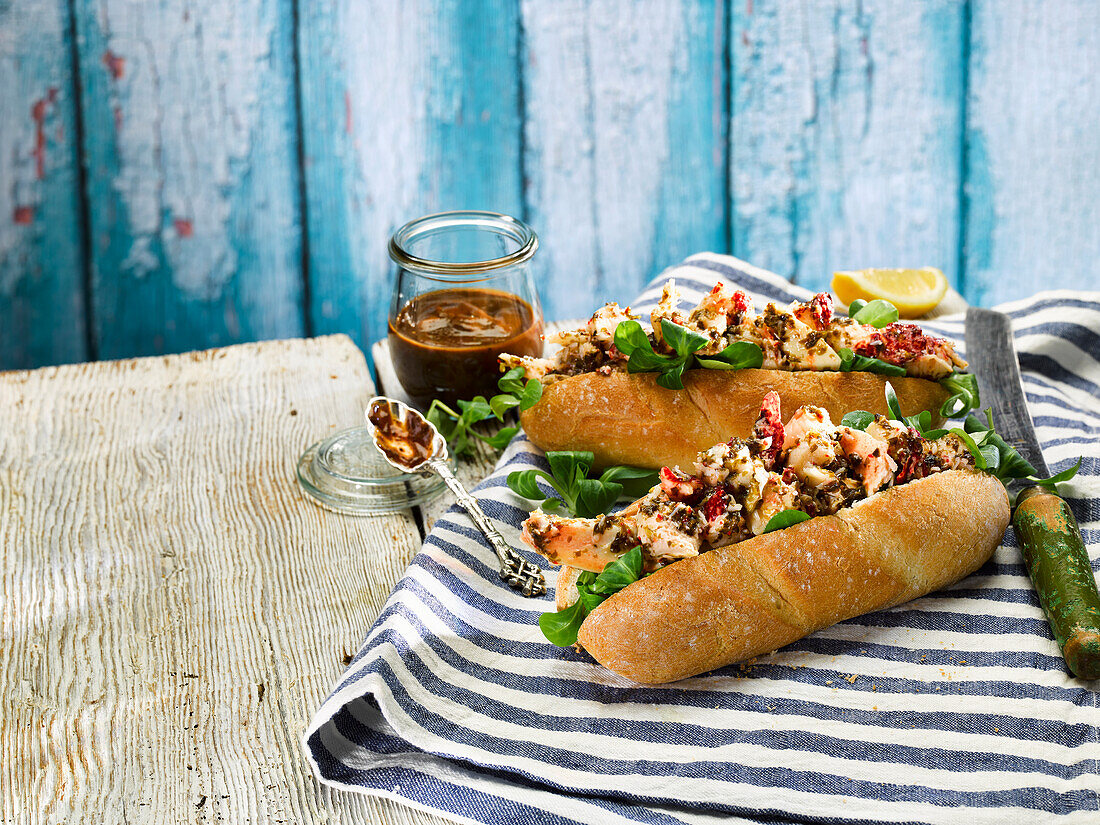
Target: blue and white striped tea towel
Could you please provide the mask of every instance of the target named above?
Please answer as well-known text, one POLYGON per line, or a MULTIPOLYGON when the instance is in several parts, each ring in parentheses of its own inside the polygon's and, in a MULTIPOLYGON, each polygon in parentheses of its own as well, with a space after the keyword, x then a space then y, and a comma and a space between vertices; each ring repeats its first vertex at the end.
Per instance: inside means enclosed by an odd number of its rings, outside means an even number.
MULTIPOLYGON (((956 586, 899 607, 843 622, 743 668, 736 666, 667 686, 640 687, 607 672, 586 656, 545 642, 535 622, 552 600, 527 600, 499 582, 494 554, 465 514, 454 507, 436 523, 353 660, 303 737, 314 768, 326 784, 395 799, 469 823, 523 823, 900 822, 957 823, 1100 823, 1100 686, 1070 679, 1033 593, 1011 531, 988 564, 956 586)), ((1065 489, 1095 562, 1100 560, 1100 293, 1051 292, 1003 307, 1013 318, 1029 402, 1052 473, 1085 456, 1080 473, 1065 489)), ((638 300, 636 310, 649 311, 665 278, 674 277, 693 303, 720 278, 747 290, 756 301, 805 299, 808 292, 733 258, 703 254, 662 274, 638 300)), ((473 492, 515 547, 528 504, 508 491, 504 479, 515 467, 544 466, 540 452, 518 437, 493 473, 473 492)), ((926 326, 962 342, 963 324, 957 315, 926 326)))

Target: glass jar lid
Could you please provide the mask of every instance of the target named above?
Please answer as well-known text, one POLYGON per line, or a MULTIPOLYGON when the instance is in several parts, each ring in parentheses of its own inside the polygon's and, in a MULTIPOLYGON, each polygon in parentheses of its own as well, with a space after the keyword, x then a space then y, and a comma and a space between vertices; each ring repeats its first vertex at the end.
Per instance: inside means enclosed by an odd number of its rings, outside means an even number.
MULTIPOLYGON (((364 427, 356 427, 335 434, 307 449, 300 458, 297 472, 299 483, 312 498, 324 507, 338 512, 359 515, 390 513, 427 503, 438 497, 447 488, 442 479, 434 473, 403 473, 386 462, 379 452, 369 431, 364 427)), ((453 458, 447 462, 453 466, 453 458)))

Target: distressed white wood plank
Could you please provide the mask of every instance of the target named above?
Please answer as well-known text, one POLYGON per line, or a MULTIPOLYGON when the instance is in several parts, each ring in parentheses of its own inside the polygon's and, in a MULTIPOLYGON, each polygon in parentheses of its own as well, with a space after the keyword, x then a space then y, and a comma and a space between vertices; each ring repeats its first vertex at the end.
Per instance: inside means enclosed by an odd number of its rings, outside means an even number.
POLYGON ((79 48, 90 220, 95 333, 101 357, 164 353, 254 339, 299 335, 303 333, 300 217, 291 0, 239 0, 229 3, 176 4, 165 0, 73 0, 79 48))
POLYGON ((0 821, 21 823, 94 822, 192 823, 213 822, 440 823, 439 819, 391 803, 321 789, 309 773, 299 736, 369 627, 420 541, 410 514, 358 519, 327 512, 304 498, 295 484, 296 457, 313 440, 357 422, 372 390, 364 358, 345 336, 307 341, 282 341, 167 357, 0 374, 0 547, 0 816, 0 821))
POLYGON ((82 234, 70 34, 64 0, 13 0, 0 3, 0 238, 0 369, 82 360, 87 357, 84 312, 82 234))
POLYGON ((525 37, 522 58, 526 110, 524 167, 529 220, 541 237, 539 288, 549 319, 586 316, 604 300, 628 301, 657 271, 696 251, 725 248, 723 49, 721 6, 711 2, 541 2, 529 0, 521 4, 525 37))
POLYGON ((1055 288, 1100 289, 1100 5, 1088 0, 1052 0, 1042 3, 977 1, 973 4, 967 118, 967 216, 965 293, 971 302, 986 305, 1025 297, 1038 290, 1055 288))
POLYGON ((856 4, 819 0, 796 4, 770 0, 735 2, 731 19, 733 110, 732 114, 733 250, 737 255, 812 288, 826 288, 833 270, 880 266, 938 266, 957 284, 962 113, 963 2, 954 0, 913 3, 902 0, 869 0, 856 4))

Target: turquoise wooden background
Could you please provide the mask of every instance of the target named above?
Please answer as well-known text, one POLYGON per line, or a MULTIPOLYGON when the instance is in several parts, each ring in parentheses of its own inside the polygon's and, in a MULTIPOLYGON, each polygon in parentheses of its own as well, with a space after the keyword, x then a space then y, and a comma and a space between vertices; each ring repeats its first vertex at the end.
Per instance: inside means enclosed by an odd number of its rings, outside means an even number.
POLYGON ((833 268, 937 264, 972 303, 991 304, 1050 287, 1100 288, 1100 5, 1090 0, 801 0, 663 0, 654 3, 625 0, 331 0, 0 0, 0 368, 185 350, 251 339, 344 331, 364 345, 383 334, 390 273, 384 247, 390 230, 413 215, 449 208, 490 208, 522 216, 541 235, 540 286, 548 316, 582 316, 603 298, 626 299, 659 269, 696 250, 728 250, 810 286, 824 286, 833 268))

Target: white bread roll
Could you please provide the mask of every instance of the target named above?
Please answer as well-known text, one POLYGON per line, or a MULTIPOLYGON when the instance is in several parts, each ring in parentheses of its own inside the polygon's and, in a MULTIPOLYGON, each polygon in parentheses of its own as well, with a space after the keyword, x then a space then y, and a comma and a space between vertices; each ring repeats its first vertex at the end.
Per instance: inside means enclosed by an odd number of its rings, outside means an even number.
POLYGON ((556 609, 560 611, 566 609, 577 601, 579 597, 579 592, 577 588, 577 582, 580 575, 583 571, 579 568, 563 565, 559 571, 555 591, 556 609))
POLYGON ((823 372, 750 369, 735 371, 692 369, 683 374, 684 390, 676 391, 657 386, 655 373, 629 374, 618 370, 606 376, 594 372, 558 379, 546 384, 541 401, 520 415, 521 424, 531 441, 543 450, 586 450, 594 452, 596 467, 620 464, 651 468, 670 466, 690 467, 699 452, 735 437, 748 437, 760 412, 760 399, 773 389, 780 395, 782 409, 797 409, 805 405, 822 406, 836 423, 849 411, 861 409, 887 415, 884 387, 888 379, 895 390, 904 416, 930 409, 935 426, 941 421, 938 411, 949 394, 937 382, 922 378, 885 376, 864 372, 823 372))
POLYGON ((773 650, 844 619, 903 603, 962 579, 981 566, 999 544, 1009 521, 1009 499, 1001 482, 989 474, 968 470, 952 470, 894 487, 843 510, 671 564, 610 597, 584 620, 577 641, 606 668, 640 683, 664 683, 699 674, 773 650))

